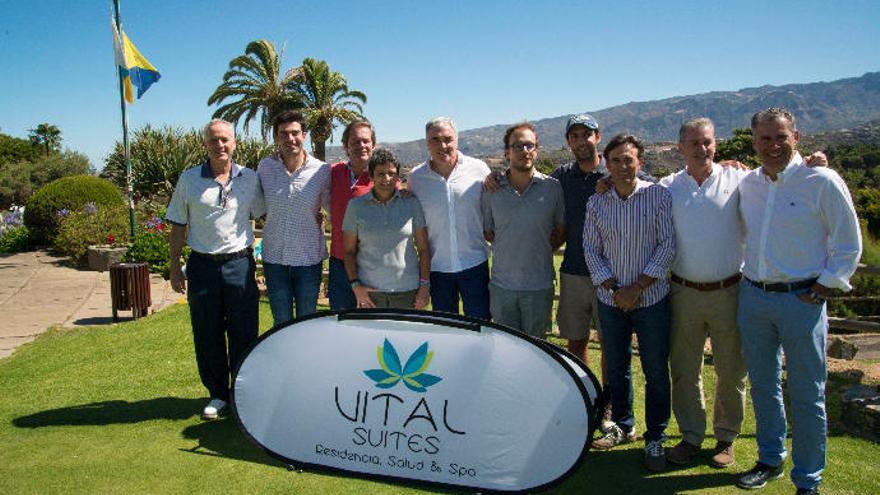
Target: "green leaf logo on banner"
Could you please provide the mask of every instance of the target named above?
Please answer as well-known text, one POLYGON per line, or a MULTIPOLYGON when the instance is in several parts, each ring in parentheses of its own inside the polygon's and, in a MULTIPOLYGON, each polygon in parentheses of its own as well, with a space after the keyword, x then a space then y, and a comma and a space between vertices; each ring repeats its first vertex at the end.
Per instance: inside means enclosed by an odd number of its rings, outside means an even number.
POLYGON ((404 385, 412 391, 423 393, 431 386, 441 381, 441 377, 425 373, 434 355, 433 351, 428 351, 428 342, 423 343, 408 359, 405 365, 401 367, 401 362, 396 350, 386 338, 382 347, 377 347, 377 358, 381 368, 365 370, 364 374, 373 381, 378 388, 393 388, 398 382, 403 381, 404 385))

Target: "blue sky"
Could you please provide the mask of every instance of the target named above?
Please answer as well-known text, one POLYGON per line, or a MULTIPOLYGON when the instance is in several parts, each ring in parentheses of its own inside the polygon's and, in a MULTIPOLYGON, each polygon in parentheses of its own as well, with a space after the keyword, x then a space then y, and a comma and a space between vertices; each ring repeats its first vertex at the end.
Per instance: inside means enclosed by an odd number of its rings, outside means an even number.
MULTIPOLYGON (((423 138, 423 122, 436 115, 451 115, 463 129, 555 116, 638 101, 744 87, 833 80, 880 70, 880 2, 875 0, 826 2, 814 0, 740 1, 426 1, 211 1, 121 0, 124 29, 143 54, 160 70, 163 78, 129 109, 130 126, 198 127, 209 119, 214 109, 205 103, 220 81, 230 59, 242 53, 248 41, 264 38, 285 46, 284 68, 297 66, 305 56, 320 58, 348 77, 349 86, 369 95, 365 113, 376 125, 380 142, 423 138)), ((61 128, 65 146, 86 153, 99 170, 116 140, 121 139, 119 100, 114 66, 108 0, 0 0, 0 132, 25 138, 29 129, 45 121, 61 128)))

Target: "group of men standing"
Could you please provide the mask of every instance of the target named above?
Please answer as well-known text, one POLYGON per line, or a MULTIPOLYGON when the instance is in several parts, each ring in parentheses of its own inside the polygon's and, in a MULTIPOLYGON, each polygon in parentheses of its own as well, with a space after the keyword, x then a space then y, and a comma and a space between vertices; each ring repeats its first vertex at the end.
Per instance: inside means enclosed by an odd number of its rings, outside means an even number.
MULTIPOLYGON (((743 423, 747 370, 757 419, 758 463, 737 480, 741 488, 759 488, 782 473, 787 422, 782 401, 782 355, 784 351, 794 435, 792 478, 800 493, 816 493, 825 461, 825 300, 834 289, 847 290, 860 254, 861 240, 852 201, 842 179, 828 168, 808 166, 796 149, 799 137, 793 114, 773 107, 752 119, 753 143, 763 166, 751 172, 716 164, 714 125, 705 117, 683 123, 678 140, 686 168, 655 183, 643 179, 644 149, 639 138, 626 133, 613 137, 599 156, 600 125, 589 114, 572 115, 564 132, 575 159, 546 176, 535 169, 539 136, 527 121, 509 127, 504 137, 504 155, 509 165, 503 174, 492 174, 484 162, 460 153, 454 121, 441 116, 425 124, 429 158, 410 172, 407 189, 421 204, 429 241, 431 277, 419 283, 429 287, 434 310, 491 319, 542 339, 550 328, 555 279, 553 251, 566 244, 560 275, 559 328, 571 352, 586 362, 590 327, 597 327, 602 340, 602 387, 610 393, 611 415, 594 447, 606 449, 636 439, 630 360, 632 332, 636 333, 645 381, 645 465, 652 470, 664 470, 667 461, 684 465, 700 452, 707 424, 701 377, 705 339, 710 337, 717 377, 713 423, 716 444, 710 461, 716 468, 734 465, 734 443, 743 423), (683 440, 667 451, 663 444, 671 411, 675 412, 683 440)), ((328 166, 307 155, 303 146, 308 128, 300 113, 279 114, 273 127, 278 153, 261 161, 256 173, 232 163, 235 140, 231 124, 215 119, 204 128, 208 161, 182 174, 166 214, 171 224, 171 282, 176 291, 187 288, 200 375, 212 398, 202 415, 212 419, 227 405, 230 374, 257 335, 257 296, 249 218, 267 214, 263 249, 270 304, 276 324, 291 320, 294 301, 298 317, 314 312, 324 252, 321 209, 329 212, 332 233, 328 285, 331 309, 347 309, 358 305, 344 261, 342 224, 349 201, 370 192, 373 184, 366 168, 376 144, 375 130, 368 121, 355 121, 346 127, 342 142, 349 160, 328 166), (183 276, 179 259, 184 240, 193 248, 183 276)))

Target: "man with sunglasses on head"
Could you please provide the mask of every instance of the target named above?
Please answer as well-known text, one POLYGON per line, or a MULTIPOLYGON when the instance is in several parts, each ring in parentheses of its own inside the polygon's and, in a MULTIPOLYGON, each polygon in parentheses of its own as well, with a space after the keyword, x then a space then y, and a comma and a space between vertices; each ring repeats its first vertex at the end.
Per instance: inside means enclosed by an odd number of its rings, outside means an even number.
POLYGON ((504 138, 504 155, 510 166, 501 178, 497 189, 482 195, 484 237, 492 244, 493 258, 490 285, 490 304, 493 321, 512 327, 537 338, 544 338, 550 326, 555 276, 552 253, 565 241, 565 208, 562 188, 558 181, 535 170, 538 147, 538 139, 534 126, 526 121, 507 128, 504 138))
POLYGON ((210 394, 210 400, 201 413, 204 420, 216 419, 228 405, 231 376, 258 335, 258 293, 255 277, 256 266, 251 247, 254 241, 250 219, 262 216, 265 209, 256 172, 232 162, 236 143, 232 124, 220 119, 214 119, 206 125, 203 132, 208 158, 202 165, 190 168, 181 174, 167 209, 166 220, 172 225, 170 237, 170 277, 173 290, 187 293, 198 369, 202 382, 210 394), (185 241, 192 250, 187 262, 185 276, 181 266, 181 253, 185 241))

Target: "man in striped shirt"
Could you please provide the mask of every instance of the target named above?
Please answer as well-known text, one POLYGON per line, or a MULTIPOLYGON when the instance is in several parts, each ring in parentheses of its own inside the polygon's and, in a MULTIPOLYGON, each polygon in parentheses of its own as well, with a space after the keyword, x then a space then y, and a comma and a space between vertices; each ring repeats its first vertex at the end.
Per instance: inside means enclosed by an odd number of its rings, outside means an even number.
POLYGON ((324 233, 316 217, 329 194, 330 170, 328 166, 307 153, 304 146, 307 135, 305 118, 300 112, 284 111, 275 118, 273 129, 278 152, 260 161, 257 170, 266 205, 267 214, 263 240, 263 260, 270 307, 276 325, 292 319, 294 301, 296 308, 296 316, 301 317, 315 312, 320 285, 323 259, 327 257, 324 233))
POLYGON ((665 188, 639 179, 637 175, 644 162, 644 149, 639 139, 633 135, 619 134, 611 140, 603 152, 614 186, 603 194, 594 194, 587 203, 584 231, 584 250, 587 264, 594 284, 601 287, 598 291, 600 327, 607 364, 612 403, 612 418, 616 424, 608 429, 605 435, 593 443, 595 448, 606 449, 635 440, 631 370, 631 336, 634 329, 638 339, 640 357, 646 380, 645 431, 645 465, 652 471, 664 470, 666 462, 663 444, 670 413, 670 387, 668 365, 670 324, 669 283, 666 277, 675 255, 675 241, 671 213, 671 196, 665 188))

